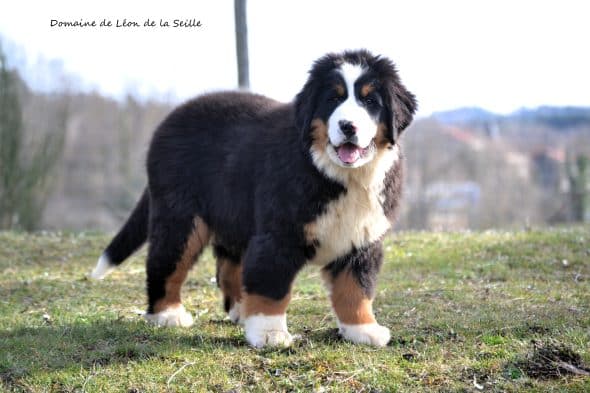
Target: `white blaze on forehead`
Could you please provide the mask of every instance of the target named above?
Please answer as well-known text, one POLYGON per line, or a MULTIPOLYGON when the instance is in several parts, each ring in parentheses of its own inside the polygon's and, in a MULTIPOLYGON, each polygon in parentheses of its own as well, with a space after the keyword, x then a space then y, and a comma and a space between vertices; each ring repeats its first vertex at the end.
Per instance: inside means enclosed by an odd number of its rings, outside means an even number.
POLYGON ((346 86, 348 94, 348 99, 355 99, 354 92, 355 94, 354 85, 355 83, 360 77, 363 74, 364 70, 360 65, 355 65, 347 63, 344 63, 339 70, 340 73, 344 79, 346 86))
POLYGON ((347 97, 345 101, 338 105, 328 120, 328 134, 330 141, 333 146, 339 146, 345 142, 346 138, 340 128, 339 121, 351 121, 356 128, 357 145, 362 148, 369 146, 376 133, 377 125, 366 109, 357 99, 354 86, 356 82, 365 72, 364 68, 359 65, 353 65, 345 62, 338 70, 345 82, 347 93, 347 97))

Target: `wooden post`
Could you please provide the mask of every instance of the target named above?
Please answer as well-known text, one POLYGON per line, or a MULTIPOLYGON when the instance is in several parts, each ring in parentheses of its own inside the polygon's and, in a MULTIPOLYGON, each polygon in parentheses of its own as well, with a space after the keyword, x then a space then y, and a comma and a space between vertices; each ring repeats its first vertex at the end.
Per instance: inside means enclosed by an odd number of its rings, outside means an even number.
POLYGON ((238 83, 240 88, 247 89, 249 88, 249 67, 248 54, 247 31, 246 4, 246 0, 234 0, 235 21, 236 43, 236 47, 238 71, 238 83))

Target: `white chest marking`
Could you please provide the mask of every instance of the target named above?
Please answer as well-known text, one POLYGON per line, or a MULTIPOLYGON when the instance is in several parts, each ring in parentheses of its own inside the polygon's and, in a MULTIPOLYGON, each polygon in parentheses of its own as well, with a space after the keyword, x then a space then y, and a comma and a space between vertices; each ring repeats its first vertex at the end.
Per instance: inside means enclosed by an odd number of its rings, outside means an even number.
POLYGON ((305 230, 308 241, 319 240, 314 257, 308 263, 324 266, 338 258, 350 253, 353 247, 358 249, 378 240, 390 229, 391 224, 385 215, 382 206, 382 195, 384 178, 387 171, 399 157, 398 150, 394 149, 376 157, 372 162, 362 167, 351 170, 346 182, 347 191, 336 200, 329 203, 325 212, 314 221, 306 225, 305 230))

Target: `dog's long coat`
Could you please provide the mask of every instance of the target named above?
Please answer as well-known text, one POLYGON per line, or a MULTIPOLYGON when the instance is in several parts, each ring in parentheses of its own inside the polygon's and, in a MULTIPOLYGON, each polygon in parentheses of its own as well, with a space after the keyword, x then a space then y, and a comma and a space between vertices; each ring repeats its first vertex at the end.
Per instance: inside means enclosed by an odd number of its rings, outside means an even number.
POLYGON ((285 313, 295 275, 307 263, 318 265, 322 270, 342 336, 354 342, 385 346, 389 338, 389 330, 376 322, 372 309, 376 276, 382 262, 381 239, 391 226, 401 193, 402 165, 399 135, 411 121, 416 105, 414 97, 402 84, 391 61, 363 50, 325 55, 314 64, 307 82, 293 103, 283 104, 262 96, 241 92, 230 92, 204 95, 186 103, 175 110, 160 124, 153 137, 147 158, 148 186, 130 218, 103 253, 92 276, 101 278, 148 239, 149 251, 147 263, 148 320, 163 325, 191 325, 193 319, 181 304, 180 289, 193 263, 207 244, 212 244, 217 260, 218 283, 224 295, 224 304, 232 320, 243 322, 248 342, 254 346, 289 345, 292 339, 287 330, 285 313))

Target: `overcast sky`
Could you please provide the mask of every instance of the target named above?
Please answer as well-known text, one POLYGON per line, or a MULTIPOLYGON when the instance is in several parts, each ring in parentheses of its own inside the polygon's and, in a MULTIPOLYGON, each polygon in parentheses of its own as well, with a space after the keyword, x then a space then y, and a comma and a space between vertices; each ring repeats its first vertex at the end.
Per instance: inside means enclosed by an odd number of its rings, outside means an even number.
MULTIPOLYGON (((300 90, 312 61, 326 52, 362 47, 391 58, 397 63, 403 81, 419 98, 421 115, 462 106, 479 106, 489 110, 505 113, 524 107, 544 105, 590 105, 590 22, 590 3, 583 0, 536 1, 514 0, 476 1, 472 0, 408 1, 248 0, 248 16, 251 90, 282 100, 290 100, 300 90)), ((130 90, 142 95, 166 96, 181 100, 206 91, 233 88, 237 85, 232 0, 197 1, 193 0, 131 1, 1 0, 0 35, 21 49, 18 61, 25 69, 32 70, 36 64, 60 59, 65 70, 76 75, 83 89, 96 89, 108 95, 119 96, 130 90), (140 28, 109 27, 63 28, 49 26, 52 18, 61 21, 123 20, 140 22, 140 28), (147 17, 157 22, 190 19, 201 20, 202 28, 142 27, 147 17)), ((28 80, 43 86, 43 76, 29 72, 28 80)))

